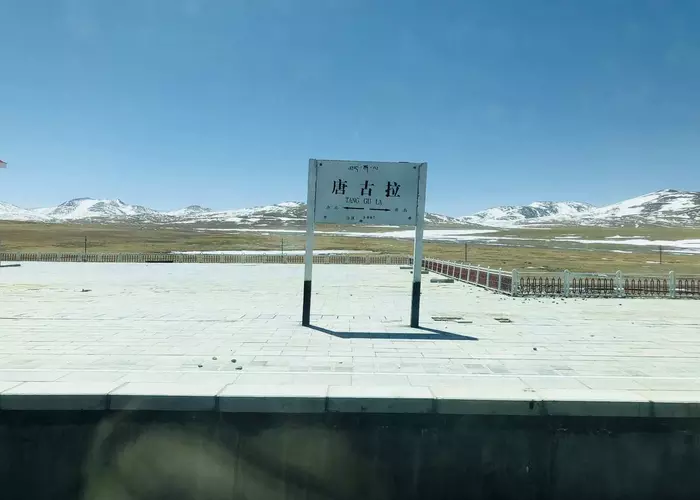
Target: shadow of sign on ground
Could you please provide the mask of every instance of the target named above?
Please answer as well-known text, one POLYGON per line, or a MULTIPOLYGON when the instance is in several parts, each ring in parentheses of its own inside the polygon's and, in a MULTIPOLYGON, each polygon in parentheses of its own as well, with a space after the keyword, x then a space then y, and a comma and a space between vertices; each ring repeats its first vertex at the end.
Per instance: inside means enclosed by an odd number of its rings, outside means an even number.
POLYGON ((403 340, 448 340, 471 341, 478 341, 478 338, 431 328, 417 326, 416 330, 420 330, 422 332, 373 332, 351 331, 337 331, 314 325, 310 325, 309 328, 338 338, 349 339, 380 339, 403 340))

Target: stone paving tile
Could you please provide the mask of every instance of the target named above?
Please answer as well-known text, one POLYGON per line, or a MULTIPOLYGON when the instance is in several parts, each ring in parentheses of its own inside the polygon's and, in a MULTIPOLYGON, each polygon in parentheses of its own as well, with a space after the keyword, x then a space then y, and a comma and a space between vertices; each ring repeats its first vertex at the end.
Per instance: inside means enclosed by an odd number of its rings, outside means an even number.
MULTIPOLYGON (((89 382, 98 382, 115 383, 121 381, 125 381, 126 373, 122 371, 94 371, 89 374, 89 382)), ((72 372, 69 372, 57 379, 57 382, 67 383, 69 382, 78 383, 86 380, 86 374, 82 371, 76 371, 72 372)))
POLYGON ((404 375, 368 374, 354 374, 351 379, 352 381, 352 385, 359 386, 374 386, 378 385, 395 386, 404 386, 409 385, 408 376, 404 375))
MULTIPOLYGON (((0 369, 0 382, 17 382, 40 381, 55 381, 65 374, 64 373, 56 370, 47 371, 39 370, 8 370, 0 369)), ((88 375, 85 379, 89 379, 88 375)))
POLYGON ((696 391, 700 390, 700 379, 686 378, 646 378, 638 380, 641 385, 648 390, 673 391, 680 391, 684 390, 691 391, 696 391))
POLYGON ((516 377, 484 376, 452 375, 441 375, 424 374, 420 375, 409 375, 409 383, 413 386, 427 386, 434 387, 443 386, 466 387, 479 387, 485 389, 514 389, 525 390, 529 388, 520 378, 516 377))
POLYGON ((391 380, 404 387, 463 387, 496 391, 532 390, 572 390, 579 397, 609 389, 614 394, 700 392, 700 318, 696 302, 679 300, 530 300, 500 296, 459 283, 448 286, 433 284, 423 277, 422 325, 435 331, 409 329, 410 274, 393 266, 315 266, 312 320, 323 330, 300 327, 302 265, 187 265, 169 266, 24 263, 17 273, 0 275, 0 389, 21 382, 93 382, 186 384, 186 380, 239 385, 296 384, 363 387, 391 380), (435 316, 459 316, 473 323, 431 320, 435 316), (501 324, 494 317, 509 317, 514 323, 501 324), (80 294, 82 287, 94 290, 89 294, 80 294))
POLYGON ((89 382, 83 380, 79 382, 25 382, 3 391, 0 395, 0 410, 102 410, 107 409, 107 394, 120 386, 118 382, 99 382, 95 381, 89 382))
POLYGON ((192 384, 157 382, 150 383, 140 382, 130 382, 120 386, 110 393, 110 409, 121 410, 194 411, 210 411, 216 409, 216 396, 227 384, 222 382, 203 384, 192 384))
POLYGON ((16 386, 21 384, 23 382, 6 382, 0 381, 0 393, 1 393, 16 386))
POLYGON ((633 379, 626 377, 618 377, 614 378, 608 377, 579 377, 578 381, 591 389, 600 390, 606 389, 613 390, 630 390, 637 391, 644 390, 645 386, 633 379))
POLYGON ((590 387, 578 379, 572 377, 556 376, 522 376, 524 377, 519 377, 522 382, 529 387, 535 390, 546 389, 585 389, 590 387))

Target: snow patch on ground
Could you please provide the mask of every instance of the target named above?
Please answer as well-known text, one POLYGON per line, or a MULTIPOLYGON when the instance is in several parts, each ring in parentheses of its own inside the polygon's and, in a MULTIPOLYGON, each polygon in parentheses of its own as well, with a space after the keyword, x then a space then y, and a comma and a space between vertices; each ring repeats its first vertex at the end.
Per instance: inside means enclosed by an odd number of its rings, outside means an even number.
POLYGON ((585 244, 604 244, 627 245, 634 246, 669 247, 677 249, 683 249, 692 253, 700 253, 700 239, 674 240, 658 240, 638 239, 616 240, 588 240, 581 239, 577 240, 568 240, 568 241, 585 244))
MULTIPOLYGON (((492 229, 474 230, 467 229, 463 230, 424 230, 424 240, 457 241, 462 241, 478 240, 485 239, 476 235, 488 234, 501 232, 498 230, 492 229)), ((323 231, 316 230, 315 234, 352 237, 381 238, 413 239, 415 235, 415 230, 383 231, 372 232, 328 231, 323 231)), ((267 228, 263 229, 251 228, 232 228, 228 229, 208 228, 195 228, 199 231, 245 232, 268 233, 289 233, 304 234, 306 230, 294 229, 279 229, 267 228)), ((531 240, 531 238, 507 238, 510 239, 518 239, 531 240)), ((506 239, 504 238, 495 237, 498 239, 506 239)))
MULTIPOLYGON (((278 250, 221 250, 219 251, 173 251, 172 254, 195 255, 282 255, 282 252, 278 250)), ((352 254, 369 254, 374 252, 359 250, 314 250, 314 255, 329 255, 352 254)), ((283 251, 283 255, 304 255, 306 251, 302 250, 283 251)))
POLYGON ((641 239, 645 237, 641 236, 626 236, 616 235, 614 236, 606 237, 606 239, 641 239))
MULTIPOLYGON (((533 241, 568 243, 587 245, 594 244, 612 245, 649 246, 662 246, 671 249, 681 249, 693 253, 700 253, 700 239, 675 240, 650 240, 642 236, 635 236, 625 237, 618 235, 607 237, 601 240, 597 239, 589 240, 572 235, 556 236, 552 238, 537 238, 510 236, 498 236, 492 234, 503 232, 495 229, 489 230, 474 229, 456 230, 424 230, 424 240, 431 241, 465 242, 476 241, 495 245, 499 242, 516 241, 533 241)), ((401 230, 397 231, 358 232, 334 231, 316 231, 315 234, 351 237, 378 238, 413 239, 415 234, 413 230, 401 230)), ((276 229, 238 228, 224 229, 196 228, 201 231, 246 232, 262 233, 266 234, 277 233, 283 234, 288 233, 302 234, 306 231, 299 229, 276 229)), ((627 251, 615 250, 619 253, 633 253, 627 251)), ((528 245, 517 245, 522 248, 528 245)))

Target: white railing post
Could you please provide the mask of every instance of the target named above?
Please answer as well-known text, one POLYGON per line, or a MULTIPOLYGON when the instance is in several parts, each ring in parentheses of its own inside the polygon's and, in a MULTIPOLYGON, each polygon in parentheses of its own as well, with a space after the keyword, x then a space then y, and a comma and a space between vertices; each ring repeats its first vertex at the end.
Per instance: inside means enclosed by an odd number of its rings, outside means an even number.
POLYGON ((467 264, 467 280, 466 278, 467 283, 470 283, 470 278, 471 266, 468 262, 467 264))
POLYGON ((498 273, 498 292, 502 291, 501 290, 502 276, 502 268, 499 268, 498 273))
POLYGON ((490 266, 487 266, 487 270, 485 286, 488 290, 490 287, 490 276, 491 272, 490 270, 490 266))
POLYGON ((511 292, 512 296, 517 296, 519 292, 519 273, 517 269, 513 269, 511 273, 512 278, 511 292))
POLYGON ((670 298, 676 298, 676 282, 675 275, 674 271, 670 271, 669 274, 669 294, 670 298))
POLYGON ((615 274, 615 281, 616 295, 619 299, 620 298, 624 296, 624 288, 622 278, 622 274, 620 270, 618 270, 615 274))
POLYGON ((564 294, 565 298, 570 296, 571 274, 569 270, 568 269, 564 271, 564 294))
POLYGON ((480 270, 480 266, 478 264, 477 266, 476 280, 475 283, 477 285, 479 285, 480 270))

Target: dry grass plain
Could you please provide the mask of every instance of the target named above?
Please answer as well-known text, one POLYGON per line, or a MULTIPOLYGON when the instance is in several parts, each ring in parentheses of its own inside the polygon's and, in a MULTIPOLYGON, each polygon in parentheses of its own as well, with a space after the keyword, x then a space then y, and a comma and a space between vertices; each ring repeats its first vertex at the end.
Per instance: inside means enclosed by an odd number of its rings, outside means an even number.
MULTIPOLYGON (((473 263, 496 268, 548 271, 567 269, 578 272, 615 272, 663 273, 673 270, 682 274, 700 274, 700 255, 680 255, 664 252, 662 265, 658 264, 658 248, 592 244, 579 249, 565 248, 568 243, 554 238, 575 235, 581 239, 600 240, 611 236, 632 237, 669 241, 700 238, 700 229, 651 227, 633 228, 560 227, 545 229, 503 229, 496 235, 521 238, 507 242, 508 246, 490 244, 475 242, 468 243, 468 260, 473 263), (633 253, 619 253, 609 251, 621 249, 633 253)), ((59 224, 0 222, 0 251, 13 252, 83 252, 85 236, 88 241, 88 252, 156 252, 224 250, 280 250, 303 250, 305 235, 297 233, 203 231, 187 226, 131 225, 119 224, 59 224)), ((355 237, 351 236, 317 235, 315 248, 323 250, 361 250, 391 254, 411 254, 413 241, 406 239, 355 237)), ((464 243, 427 241, 424 246, 426 256, 455 260, 464 260, 464 243)), ((385 228, 360 228, 362 232, 388 230, 385 228)), ((325 226, 321 230, 338 230, 339 228, 325 226)))

